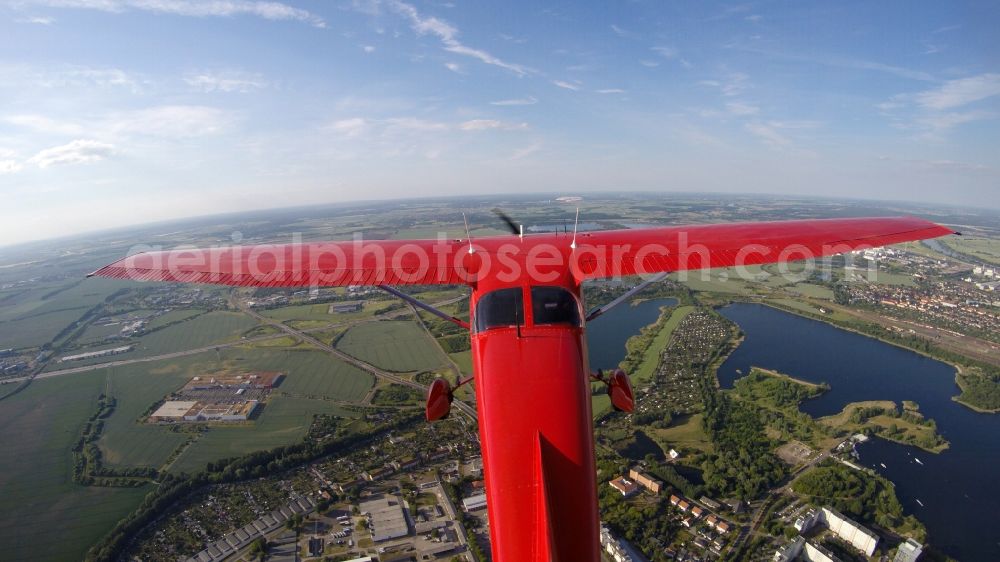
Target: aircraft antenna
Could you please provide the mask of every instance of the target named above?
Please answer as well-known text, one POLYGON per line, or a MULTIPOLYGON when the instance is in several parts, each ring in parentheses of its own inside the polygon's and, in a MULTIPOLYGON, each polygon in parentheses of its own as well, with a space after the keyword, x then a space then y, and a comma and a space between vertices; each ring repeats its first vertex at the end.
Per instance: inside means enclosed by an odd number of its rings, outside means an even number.
POLYGON ((519 236, 522 241, 523 241, 524 230, 524 226, 525 225, 521 224, 519 226, 519 236))
POLYGON ((576 212, 576 216, 574 224, 574 228, 573 239, 571 243, 570 248, 575 250, 576 246, 576 240, 578 224, 579 216, 579 207, 577 207, 576 212))
POLYGON ((465 229, 466 229, 469 246, 468 253, 473 255, 474 249, 472 243, 471 233, 470 231, 466 215, 463 211, 463 220, 465 224, 465 229))

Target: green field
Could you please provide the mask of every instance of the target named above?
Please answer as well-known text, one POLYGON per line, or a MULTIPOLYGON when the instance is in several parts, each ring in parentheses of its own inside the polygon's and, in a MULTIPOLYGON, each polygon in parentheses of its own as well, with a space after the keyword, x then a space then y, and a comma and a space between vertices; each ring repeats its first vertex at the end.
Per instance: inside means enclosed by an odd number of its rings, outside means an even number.
POLYGON ((373 316, 392 304, 392 301, 385 300, 381 301, 366 301, 361 311, 349 313, 329 313, 330 308, 334 303, 324 303, 296 305, 259 311, 263 316, 283 322, 294 321, 310 321, 318 323, 311 326, 296 325, 297 328, 313 327, 332 323, 349 321, 373 316))
POLYGON ((72 447, 88 417, 94 413, 97 397, 105 387, 105 374, 97 372, 35 381, 25 390, 0 402, 0 451, 0 542, 3 560, 80 561, 88 548, 138 505, 148 488, 137 489, 84 487, 72 482, 72 447))
POLYGON ((450 353, 449 356, 458 366, 461 370, 463 374, 467 376, 473 374, 472 355, 471 349, 466 351, 450 353))
POLYGON ((337 348, 344 352, 383 369, 398 372, 420 371, 438 368, 446 362, 435 342, 413 321, 381 321, 362 324, 351 328, 338 341, 337 348))
POLYGON ((129 365, 100 371, 110 375, 110 394, 116 398, 117 403, 114 413, 106 420, 104 432, 98 443, 105 461, 109 466, 134 467, 148 466, 158 468, 164 463, 172 452, 186 440, 184 434, 167 431, 164 427, 144 423, 144 416, 152 406, 182 386, 190 379, 189 370, 200 361, 204 361, 208 355, 188 357, 172 363, 168 366, 163 363, 129 365))
POLYGON ((634 385, 647 382, 651 379, 659 364, 661 353, 666 347, 674 330, 687 315, 696 308, 692 306, 682 306, 675 309, 661 327, 659 331, 647 349, 642 361, 635 373, 629 374, 634 385))
POLYGON ((803 296, 832 301, 834 297, 833 291, 827 287, 806 283, 800 283, 788 288, 791 291, 803 295, 803 296))
POLYGON ((253 364, 261 370, 285 371, 288 375, 278 388, 278 392, 306 398, 321 398, 351 402, 360 401, 374 384, 374 378, 369 374, 324 352, 310 349, 280 351, 276 350, 258 354, 253 364))
MULTIPOLYGON (((126 353, 114 356, 113 360, 153 356, 235 341, 245 332, 257 325, 256 321, 246 314, 234 312, 214 311, 173 325, 137 338, 127 340, 113 344, 79 349, 61 355, 70 355, 129 344, 135 345, 134 349, 126 353)), ((104 363, 112 360, 106 356, 90 359, 67 363, 53 362, 45 369, 49 371, 70 367, 104 363)))
POLYGON ((214 427, 185 450, 170 467, 170 473, 196 472, 205 468, 205 464, 224 458, 240 456, 252 452, 297 443, 305 437, 315 414, 326 413, 344 417, 359 417, 356 414, 328 401, 285 397, 275 397, 268 402, 257 420, 249 424, 236 427, 214 427))
POLYGON ((0 348, 38 347, 53 340, 60 332, 82 317, 87 311, 102 302, 116 291, 130 285, 126 282, 104 279, 88 279, 81 282, 71 282, 60 286, 28 291, 20 294, 10 300, 10 304, 0 307, 0 348))
POLYGON ((1000 265, 1000 240, 990 238, 969 236, 965 236, 960 238, 954 237, 948 237, 946 241, 942 240, 942 243, 959 253, 976 258, 989 263, 1000 265))
POLYGON ((147 326, 147 330, 152 330, 175 322, 187 320, 207 311, 199 309, 178 309, 176 310, 171 310, 154 318, 147 326))

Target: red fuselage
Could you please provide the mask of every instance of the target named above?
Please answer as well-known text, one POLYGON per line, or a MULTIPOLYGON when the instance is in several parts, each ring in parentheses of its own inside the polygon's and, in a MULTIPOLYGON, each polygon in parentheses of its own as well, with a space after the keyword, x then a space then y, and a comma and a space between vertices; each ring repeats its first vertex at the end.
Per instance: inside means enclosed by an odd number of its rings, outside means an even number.
MULTIPOLYGON (((480 284, 472 295, 473 319, 482 296, 501 288, 515 288, 522 291, 524 315, 515 326, 500 326, 475 331, 471 336, 480 434, 486 485, 492 549, 494 561, 599 561, 599 531, 591 399, 585 335, 581 321, 577 326, 568 323, 536 324, 530 285, 480 284)), ((566 282, 545 284, 549 287, 560 286, 570 293, 579 318, 584 318, 579 285, 566 282)))

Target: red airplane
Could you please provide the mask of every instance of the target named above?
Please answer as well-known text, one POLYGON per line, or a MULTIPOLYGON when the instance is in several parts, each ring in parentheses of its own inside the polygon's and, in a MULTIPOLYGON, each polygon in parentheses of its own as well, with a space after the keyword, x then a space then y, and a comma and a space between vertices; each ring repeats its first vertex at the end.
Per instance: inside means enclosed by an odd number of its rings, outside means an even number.
MULTIPOLYGON (((603 380, 616 408, 631 412, 633 400, 629 379, 619 371, 608 377, 594 377, 588 365, 584 324, 673 271, 785 262, 952 234, 951 229, 913 217, 784 221, 524 235, 505 217, 515 234, 475 239, 328 242, 152 252, 133 255, 102 268, 92 275, 143 281, 174 281, 256 287, 376 285, 429 311, 470 329, 477 405, 493 560, 500 562, 553 561, 599 561, 599 525, 591 403, 591 380, 603 380), (471 287, 470 323, 454 318, 393 288, 399 285, 467 285, 471 287), (641 275, 645 281, 608 305, 585 313, 581 284, 588 279, 641 275)), ((449 415, 453 388, 442 378, 429 387, 426 409, 428 421, 449 415)))

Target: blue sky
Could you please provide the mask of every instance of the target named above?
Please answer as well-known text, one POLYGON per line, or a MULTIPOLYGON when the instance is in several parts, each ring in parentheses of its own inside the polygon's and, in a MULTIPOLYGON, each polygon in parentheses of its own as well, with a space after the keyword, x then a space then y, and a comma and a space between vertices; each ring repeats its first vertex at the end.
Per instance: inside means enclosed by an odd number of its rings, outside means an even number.
POLYGON ((573 2, 490 2, 377 0, 290 2, 227 0, 15 0, 0 5, 0 245, 154 220, 240 210, 364 199, 498 192, 621 190, 721 191, 853 196, 1000 207, 1000 3, 947 1, 771 2, 722 3, 689 1, 573 2))

